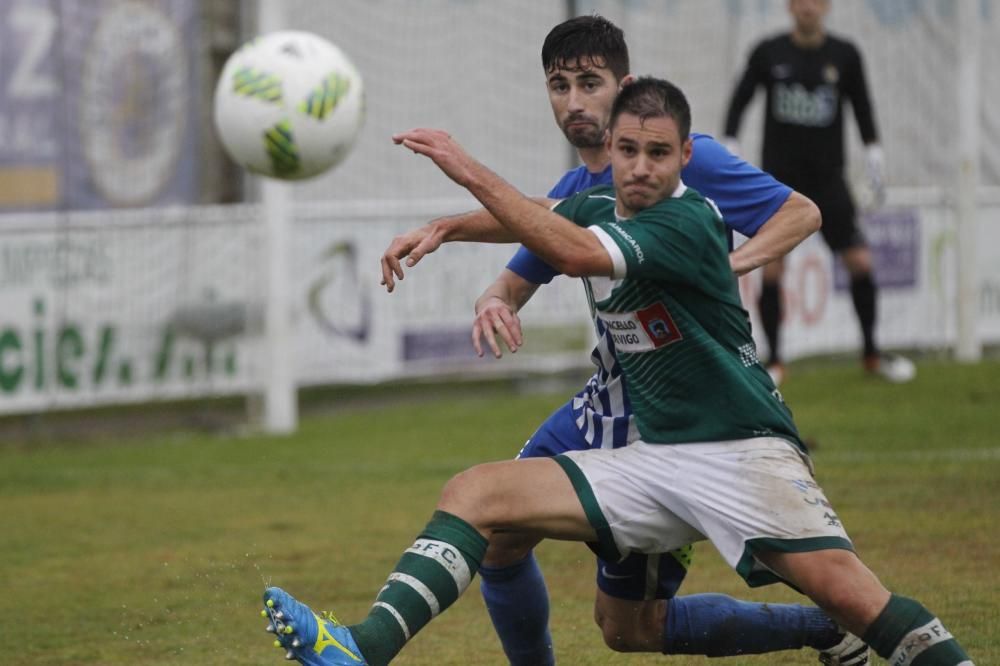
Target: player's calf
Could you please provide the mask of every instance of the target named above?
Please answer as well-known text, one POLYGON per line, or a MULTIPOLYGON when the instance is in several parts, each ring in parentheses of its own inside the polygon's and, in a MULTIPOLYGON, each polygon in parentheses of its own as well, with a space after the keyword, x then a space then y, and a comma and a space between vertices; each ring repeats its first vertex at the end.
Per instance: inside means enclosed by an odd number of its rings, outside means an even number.
POLYGON ((774 570, 793 583, 810 597, 893 666, 972 666, 973 662, 942 622, 917 601, 889 593, 855 554, 849 551, 831 550, 789 554, 763 553, 759 556, 774 570))

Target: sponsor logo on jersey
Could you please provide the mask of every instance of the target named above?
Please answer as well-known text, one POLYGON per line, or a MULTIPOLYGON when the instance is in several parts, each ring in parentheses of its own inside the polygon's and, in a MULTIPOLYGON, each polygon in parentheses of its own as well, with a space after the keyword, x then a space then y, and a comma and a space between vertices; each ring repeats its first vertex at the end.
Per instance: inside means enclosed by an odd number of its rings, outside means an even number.
POLYGON ((664 303, 656 303, 645 308, 632 312, 624 313, 598 312, 598 316, 603 323, 617 350, 628 353, 635 353, 652 351, 683 339, 664 303))
POLYGON ((778 83, 774 84, 773 93, 772 116, 780 122, 810 127, 828 127, 834 122, 838 109, 838 91, 833 85, 819 85, 813 91, 798 83, 778 83))
POLYGON ((644 254, 642 248, 634 238, 618 224, 612 221, 608 226, 615 231, 630 245, 634 252, 634 255, 638 264, 642 264, 644 261, 644 254))

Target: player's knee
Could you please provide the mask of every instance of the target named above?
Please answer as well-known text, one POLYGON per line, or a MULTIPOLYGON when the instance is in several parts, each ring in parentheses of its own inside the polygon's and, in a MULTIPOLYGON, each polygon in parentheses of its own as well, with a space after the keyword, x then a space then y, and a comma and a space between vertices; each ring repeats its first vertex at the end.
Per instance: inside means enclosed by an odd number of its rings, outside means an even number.
POLYGON ((618 604, 602 604, 600 600, 595 604, 594 613, 595 621, 601 631, 606 646, 617 652, 640 652, 659 651, 662 646, 662 623, 659 602, 622 602, 618 604))
POLYGON ((863 626, 875 618, 888 600, 889 592, 874 575, 852 551, 840 549, 828 549, 809 553, 801 553, 794 555, 777 555, 774 561, 780 568, 789 565, 786 575, 801 590, 830 615, 843 622, 863 626))
POLYGON ((595 620, 602 633, 602 637, 607 647, 616 652, 633 652, 642 650, 639 644, 636 627, 627 622, 621 622, 619 618, 603 615, 595 607, 595 620))
POLYGON ((495 567, 507 567, 522 561, 538 543, 538 538, 518 533, 505 533, 501 532, 491 535, 487 551, 483 561, 484 566, 495 567))
POLYGON ((877 580, 870 581, 856 578, 848 581, 839 580, 827 586, 821 591, 812 595, 813 601, 831 616, 839 619, 847 625, 856 626, 866 626, 875 619, 888 601, 889 593, 877 580))
POLYGON ((437 508, 457 516, 478 528, 483 527, 490 519, 487 510, 490 504, 483 495, 490 486, 483 477, 487 476, 483 465, 477 465, 455 475, 447 482, 442 490, 437 508))
POLYGON ((873 268, 871 252, 867 245, 856 245, 841 251, 840 255, 845 267, 852 276, 861 276, 870 274, 873 268))
POLYGON ((623 638, 618 630, 617 624, 606 612, 603 608, 600 603, 595 603, 594 610, 594 621, 602 633, 602 637, 606 645, 612 650, 622 652, 623 638))

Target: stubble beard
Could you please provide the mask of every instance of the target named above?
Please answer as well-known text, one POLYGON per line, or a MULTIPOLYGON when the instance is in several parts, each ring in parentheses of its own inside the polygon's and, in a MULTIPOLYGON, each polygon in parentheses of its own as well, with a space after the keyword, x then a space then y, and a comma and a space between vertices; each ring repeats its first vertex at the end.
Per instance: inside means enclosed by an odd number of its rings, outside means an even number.
POLYGON ((600 130, 572 131, 565 127, 563 129, 564 135, 570 144, 579 149, 597 148, 604 145, 604 130, 600 130))

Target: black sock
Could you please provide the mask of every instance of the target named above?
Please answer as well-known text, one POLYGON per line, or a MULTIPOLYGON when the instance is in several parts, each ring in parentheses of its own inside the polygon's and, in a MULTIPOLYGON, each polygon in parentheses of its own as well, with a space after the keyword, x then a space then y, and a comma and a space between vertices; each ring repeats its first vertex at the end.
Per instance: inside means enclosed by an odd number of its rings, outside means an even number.
POLYGON ((779 330, 782 314, 781 292, 780 283, 763 282, 758 304, 760 318, 768 344, 769 352, 769 360, 766 365, 780 363, 779 330))
POLYGON ((876 288, 871 272, 863 274, 852 276, 850 286, 853 303, 861 329, 864 343, 864 348, 863 352, 865 357, 870 357, 878 354, 878 349, 874 337, 874 331, 876 320, 876 288))

